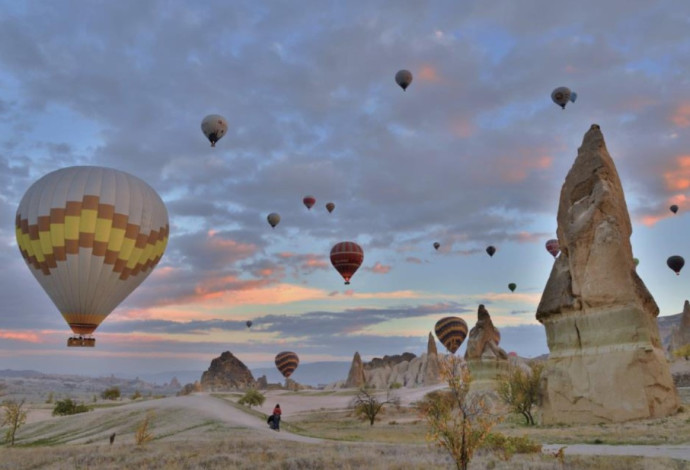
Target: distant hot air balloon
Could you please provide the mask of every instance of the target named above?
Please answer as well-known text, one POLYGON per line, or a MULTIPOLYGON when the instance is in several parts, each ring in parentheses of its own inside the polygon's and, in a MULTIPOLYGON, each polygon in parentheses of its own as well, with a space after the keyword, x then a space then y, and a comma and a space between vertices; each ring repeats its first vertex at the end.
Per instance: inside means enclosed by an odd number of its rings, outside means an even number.
POLYGON ((440 243, 438 242, 434 242, 433 245, 436 250, 438 250, 440 246, 440 243))
POLYGON ((115 169, 91 166, 76 166, 57 170, 44 176, 30 186, 22 198, 16 213, 16 236, 18 246, 32 273, 49 296, 78 338, 70 338, 67 346, 94 346, 95 340, 80 335, 91 335, 101 323, 152 271, 163 255, 168 239, 169 227, 167 210, 160 197, 153 188, 137 177, 115 169))
POLYGON ((546 249, 554 258, 557 257, 560 252, 559 245, 559 243, 557 239, 551 239, 547 241, 545 245, 546 249))
POLYGON ((286 379, 289 378, 294 371, 298 367, 299 361, 298 355, 293 352, 285 351, 276 355, 275 360, 275 364, 277 368, 286 379))
POLYGON ((336 205, 332 202, 327 202, 325 206, 329 213, 330 213, 334 210, 335 206, 336 205))
POLYGON ((267 216, 267 220, 271 227, 275 228, 278 224, 280 221, 280 215, 277 213, 271 213, 267 216))
POLYGON ((510 283, 509 282, 508 287, 511 291, 512 292, 514 292, 516 288, 516 284, 514 283, 510 283))
POLYGON ((314 205, 316 203, 316 199, 312 196, 306 196, 303 198, 303 202, 306 207, 310 210, 314 205))
POLYGON ((437 337, 450 353, 453 354, 458 350, 467 335, 468 328, 466 323, 461 317, 445 317, 436 322, 435 327, 435 332, 437 337))
POLYGON ((248 329, 249 328, 252 326, 253 322, 251 320, 247 320, 249 321, 246 321, 246 325, 248 329))
POLYGON ((355 273, 362 263, 364 255, 362 248, 357 243, 349 241, 344 241, 333 246, 330 253, 330 259, 333 266, 341 275, 344 278, 346 286, 350 284, 350 279, 355 273))
POLYGON ((215 114, 206 116, 202 121, 201 130, 210 142, 212 147, 215 147, 216 142, 220 140, 225 134, 228 128, 227 120, 222 116, 215 114))
POLYGON ((576 93, 571 91, 568 87, 559 87, 554 89, 551 95, 553 102, 565 109, 566 104, 570 101, 571 102, 575 102, 577 95, 576 93))
POLYGON ((493 246, 489 246, 486 248, 486 252, 490 255, 488 256, 492 257, 496 251, 496 248, 493 246))
POLYGON ((679 208, 678 205, 674 205, 676 204, 672 205, 671 204, 670 209, 669 207, 670 211, 676 214, 679 208))
POLYGON ((638 258, 633 258, 633 262, 635 267, 637 267, 638 266, 640 261, 639 260, 638 258))
POLYGON ((411 83, 413 79, 412 73, 409 71, 404 69, 398 71, 395 76, 395 80, 398 85, 405 91, 406 89, 411 83))
POLYGON ((667 263, 668 267, 674 271, 678 276, 680 272, 684 265, 684 258, 681 256, 675 255, 673 256, 672 256, 667 259, 667 263))

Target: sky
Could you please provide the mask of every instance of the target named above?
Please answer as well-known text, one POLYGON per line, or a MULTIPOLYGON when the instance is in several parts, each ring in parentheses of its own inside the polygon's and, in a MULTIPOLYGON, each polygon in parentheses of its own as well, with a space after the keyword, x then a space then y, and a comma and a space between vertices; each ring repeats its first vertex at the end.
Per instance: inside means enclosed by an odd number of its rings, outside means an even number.
POLYGON ((633 227, 631 242, 639 273, 665 316, 679 313, 688 294, 688 272, 676 276, 665 264, 670 255, 690 256, 686 234, 690 227, 690 4, 684 0, 512 1, 233 1, 0 1, 0 238, 0 368, 94 375, 206 369, 212 359, 229 350, 251 368, 270 366, 278 351, 296 351, 302 363, 351 360, 357 350, 365 361, 377 356, 426 351, 428 334, 441 316, 461 316, 473 327, 478 304, 485 304, 501 334, 501 347, 530 358, 548 352, 544 329, 534 317, 554 260, 543 244, 555 236, 560 189, 589 125, 599 123, 622 182, 633 227), (96 348, 66 348, 69 327, 28 269, 16 246, 14 222, 19 200, 32 183, 48 172, 72 165, 102 165, 130 173, 148 182, 161 196, 170 215, 170 244, 154 272, 98 327, 96 348), (347 287, 328 259, 331 246, 349 239, 364 248, 364 262, 347 287), (229 124, 228 133, 212 149, 199 127, 207 114, 222 114, 229 124), (550 92, 559 85, 571 88, 579 97, 563 110, 551 101, 550 92), (393 80, 398 69, 409 69, 415 78, 405 93, 393 80), (271 211, 281 214, 281 223, 272 230, 265 218, 271 211), (317 198, 311 211, 301 203, 306 194, 317 198), (484 251, 489 244, 498 248, 493 258, 484 251), (325 202, 337 205, 329 215, 325 202))

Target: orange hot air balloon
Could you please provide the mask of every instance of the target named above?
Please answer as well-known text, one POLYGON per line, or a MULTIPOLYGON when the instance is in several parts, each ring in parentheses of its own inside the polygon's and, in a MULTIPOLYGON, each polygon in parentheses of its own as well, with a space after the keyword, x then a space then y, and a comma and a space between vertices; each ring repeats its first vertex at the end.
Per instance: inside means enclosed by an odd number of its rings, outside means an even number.
POLYGON ((312 196, 306 196, 303 198, 303 202, 306 207, 310 210, 314 205, 316 203, 316 199, 312 196))
POLYGON ((275 363, 277 368, 286 379, 290 377, 291 375, 299 365, 299 358, 297 354, 293 352, 288 351, 284 351, 276 355, 275 359, 275 363))
POLYGON ((344 278, 346 286, 350 284, 350 279, 361 265, 363 261, 364 254, 362 249, 357 243, 349 241, 344 241, 333 246, 330 253, 330 259, 333 266, 341 275, 344 278))
POLYGON ((468 329, 466 322, 461 317, 444 317, 435 323, 435 332, 437 337, 450 353, 453 354, 457 351, 463 342, 467 335, 468 329))

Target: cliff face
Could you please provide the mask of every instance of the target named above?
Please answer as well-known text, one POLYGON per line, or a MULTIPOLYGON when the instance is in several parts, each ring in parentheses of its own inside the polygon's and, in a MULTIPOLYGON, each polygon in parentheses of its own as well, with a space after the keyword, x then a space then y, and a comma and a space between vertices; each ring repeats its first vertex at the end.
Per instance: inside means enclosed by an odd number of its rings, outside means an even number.
POLYGON ((227 351, 216 358, 212 360, 209 369, 202 374, 200 383, 202 391, 226 391, 243 389, 255 386, 256 383, 250 370, 237 358, 231 352, 227 351))

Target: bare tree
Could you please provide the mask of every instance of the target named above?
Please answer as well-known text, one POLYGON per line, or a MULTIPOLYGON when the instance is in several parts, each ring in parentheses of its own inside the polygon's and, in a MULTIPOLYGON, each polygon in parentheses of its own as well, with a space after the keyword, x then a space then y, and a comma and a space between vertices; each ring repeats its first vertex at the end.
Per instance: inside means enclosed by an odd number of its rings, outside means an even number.
POLYGON ((26 421, 27 415, 27 411, 23 409, 25 402, 24 398, 20 403, 13 400, 7 400, 2 403, 3 414, 3 418, 0 426, 8 426, 5 435, 5 440, 10 442, 10 445, 13 446, 15 442, 15 436, 17 431, 26 421))
POLYGON ((420 407, 429 427, 427 439, 449 452, 456 464, 458 470, 467 470, 470 461, 475 451, 483 442, 489 434, 492 427, 498 422, 498 418, 491 414, 483 396, 469 391, 472 378, 467 365, 460 359, 453 355, 449 355, 440 363, 441 369, 441 375, 448 384, 450 390, 445 392, 441 391, 429 394, 420 407))
POLYGON ((399 406, 400 402, 400 398, 392 395, 390 389, 386 393, 385 399, 379 399, 377 396, 362 388, 352 400, 351 405, 355 412, 355 414, 364 420, 369 420, 371 427, 374 424, 376 417, 385 405, 392 405, 399 406))

